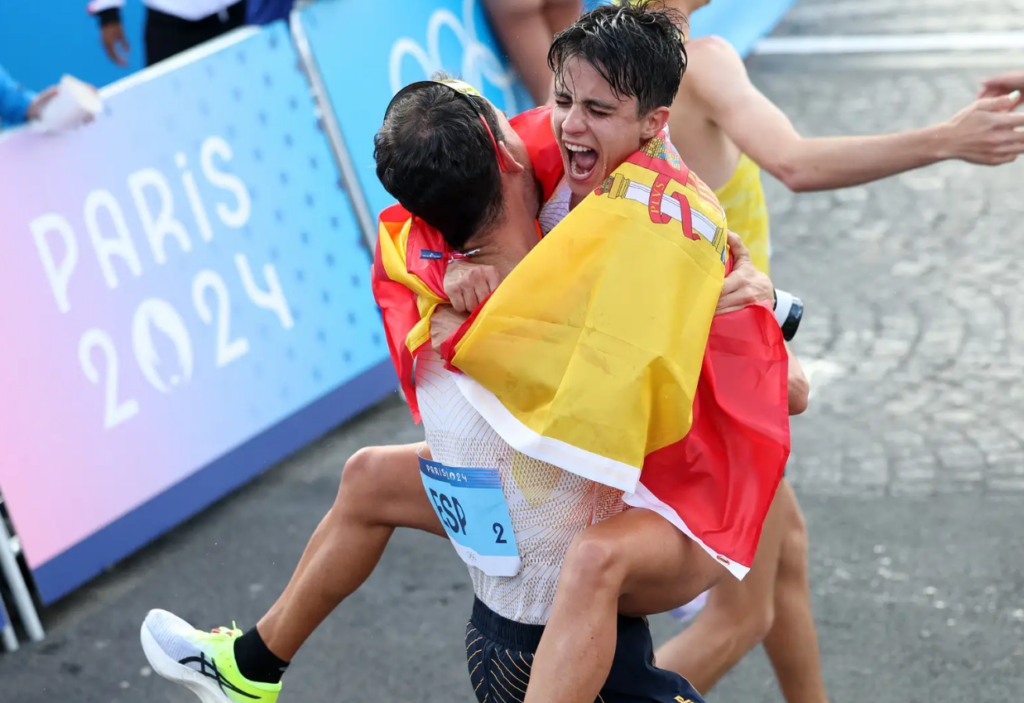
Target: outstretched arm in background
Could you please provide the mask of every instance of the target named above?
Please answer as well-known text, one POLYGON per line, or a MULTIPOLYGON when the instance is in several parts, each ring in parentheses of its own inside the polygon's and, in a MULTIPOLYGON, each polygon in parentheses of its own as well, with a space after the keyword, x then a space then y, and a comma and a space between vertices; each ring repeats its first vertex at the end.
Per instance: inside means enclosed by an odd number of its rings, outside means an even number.
MULTIPOLYGON (((1020 93, 980 99, 944 122, 921 129, 885 135, 809 138, 800 135, 785 114, 751 83, 742 59, 728 42, 713 36, 688 42, 692 60, 683 83, 703 103, 706 113, 742 151, 795 192, 833 189, 855 186, 948 159, 957 159, 983 165, 997 165, 1011 162, 1024 151, 1024 133, 1014 130, 1024 125, 1024 114, 1012 112, 1020 103, 1020 93)), ((986 95, 1000 95, 997 81, 986 95)))
POLYGON ((50 88, 38 94, 26 89, 19 84, 0 65, 0 125, 7 127, 19 125, 29 120, 38 119, 46 102, 56 94, 56 88, 50 88))
POLYGON ((987 79, 982 82, 982 89, 978 95, 978 99, 997 97, 1008 95, 1015 91, 1024 91, 1024 71, 1013 71, 996 76, 987 79))

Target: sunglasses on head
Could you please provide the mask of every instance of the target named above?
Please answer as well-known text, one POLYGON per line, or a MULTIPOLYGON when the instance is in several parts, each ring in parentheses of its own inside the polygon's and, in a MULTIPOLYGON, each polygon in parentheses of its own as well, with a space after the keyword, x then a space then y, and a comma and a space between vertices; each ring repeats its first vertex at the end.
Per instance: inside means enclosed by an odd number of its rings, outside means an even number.
POLYGON ((443 85, 451 89, 455 94, 460 96, 468 103, 483 125, 494 148, 497 162, 501 172, 506 172, 506 168, 497 142, 481 108, 472 97, 482 97, 478 91, 466 82, 454 79, 445 79, 437 81, 431 80, 414 82, 404 87, 396 93, 389 104, 385 114, 385 120, 391 108, 402 96, 428 86, 443 85))

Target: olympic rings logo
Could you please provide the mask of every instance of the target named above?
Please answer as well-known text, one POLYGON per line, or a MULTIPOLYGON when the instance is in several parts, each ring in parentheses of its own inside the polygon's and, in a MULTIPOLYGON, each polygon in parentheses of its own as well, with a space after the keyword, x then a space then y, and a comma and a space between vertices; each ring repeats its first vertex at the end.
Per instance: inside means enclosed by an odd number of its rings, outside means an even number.
POLYGON ((501 91, 508 115, 518 113, 513 87, 518 78, 514 70, 504 67, 498 57, 478 39, 475 21, 475 0, 462 0, 462 21, 450 10, 442 8, 435 10, 428 20, 426 50, 412 38, 405 37, 398 39, 392 46, 389 62, 389 75, 392 94, 396 94, 407 82, 402 79, 402 60, 409 55, 421 66, 425 79, 442 68, 439 43, 441 29, 447 27, 455 35, 463 49, 460 78, 484 93, 485 82, 501 91))

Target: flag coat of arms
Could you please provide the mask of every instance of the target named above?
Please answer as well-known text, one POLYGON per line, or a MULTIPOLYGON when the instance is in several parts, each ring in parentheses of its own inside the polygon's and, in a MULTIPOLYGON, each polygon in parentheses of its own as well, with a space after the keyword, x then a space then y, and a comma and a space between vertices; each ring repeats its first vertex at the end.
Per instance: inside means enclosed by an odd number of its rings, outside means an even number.
MULTIPOLYGON (((627 504, 655 510, 703 546, 739 578, 747 572, 789 452, 787 354, 773 312, 762 304, 721 316, 713 316, 728 263, 725 216, 712 191, 687 169, 670 143, 660 134, 629 158, 557 225, 441 348, 464 395, 506 442, 525 454, 624 491, 627 504)), ((396 206, 382 213, 373 279, 395 365, 416 418, 414 357, 429 347, 429 316, 445 299, 442 284, 449 253, 440 234, 396 206)), ((550 108, 539 108, 513 119, 513 128, 524 138, 546 199, 562 177, 561 160, 550 125, 550 108)))

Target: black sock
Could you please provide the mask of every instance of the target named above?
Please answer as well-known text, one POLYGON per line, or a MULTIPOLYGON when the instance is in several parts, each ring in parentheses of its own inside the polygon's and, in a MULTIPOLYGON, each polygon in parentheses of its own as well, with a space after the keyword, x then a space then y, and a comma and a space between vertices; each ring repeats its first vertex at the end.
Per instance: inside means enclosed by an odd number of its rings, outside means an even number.
POLYGON ((280 659, 269 650, 259 634, 257 628, 254 627, 234 641, 234 653, 239 672, 248 680, 256 682, 272 684, 279 683, 290 663, 280 659))

